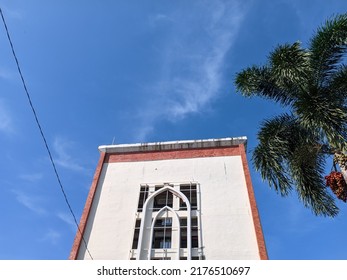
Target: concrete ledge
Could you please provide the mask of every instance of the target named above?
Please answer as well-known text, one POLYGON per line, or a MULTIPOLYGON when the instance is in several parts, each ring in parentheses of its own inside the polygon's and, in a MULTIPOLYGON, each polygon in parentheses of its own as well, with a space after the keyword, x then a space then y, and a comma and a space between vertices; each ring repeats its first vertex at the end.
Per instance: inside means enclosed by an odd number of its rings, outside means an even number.
POLYGON ((105 145, 99 146, 99 151, 107 153, 120 153, 143 152, 158 151, 179 150, 188 149, 207 148, 222 147, 237 146, 243 143, 246 148, 247 141, 247 137, 244 136, 242 137, 213 139, 195 140, 171 141, 167 142, 140 143, 130 144, 109 145, 105 145))

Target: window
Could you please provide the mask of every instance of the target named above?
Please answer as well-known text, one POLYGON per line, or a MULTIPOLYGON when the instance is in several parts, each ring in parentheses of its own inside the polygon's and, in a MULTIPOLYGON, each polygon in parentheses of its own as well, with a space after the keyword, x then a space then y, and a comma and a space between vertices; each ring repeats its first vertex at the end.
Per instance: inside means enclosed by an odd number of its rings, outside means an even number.
MULTIPOLYGON (((153 205, 153 211, 158 211, 162 208, 166 206, 168 206, 172 208, 173 204, 173 193, 167 190, 159 194, 154 198, 153 205)), ((155 188, 155 192, 156 191, 163 187, 164 186, 156 186, 155 188)))
POLYGON ((197 248, 199 247, 198 236, 198 222, 197 217, 192 217, 191 224, 191 235, 192 241, 191 239, 192 247, 193 248, 197 248))
MULTIPOLYGON (((192 255, 191 260, 199 260, 201 259, 197 256, 193 256, 192 255)), ((180 257, 180 260, 187 260, 187 257, 180 257)))
MULTIPOLYGON (((188 199, 191 205, 191 210, 196 210, 197 208, 197 188, 196 184, 184 184, 180 185, 180 190, 188 199)), ((181 199, 180 202, 180 210, 187 210, 187 206, 185 202, 181 199)))
POLYGON ((132 249, 137 249, 139 236, 141 221, 140 219, 137 219, 135 223, 134 238, 133 237, 132 249))
MULTIPOLYGON (((191 224, 191 238, 192 248, 197 248, 199 247, 198 236, 198 226, 197 217, 192 217, 191 224)), ((180 239, 180 247, 183 248, 187 248, 187 218, 181 218, 180 221, 181 234, 180 239)))
POLYGON ((172 227, 172 218, 163 218, 161 219, 157 219, 155 222, 153 230, 153 242, 152 247, 153 249, 166 248, 171 248, 172 227))
POLYGON ((133 240, 129 258, 161 260, 172 259, 199 259, 198 254, 203 256, 203 244, 200 244, 200 230, 198 226, 198 222, 200 218, 200 213, 198 207, 198 201, 200 192, 198 192, 199 186, 197 183, 165 183, 161 184, 141 184, 140 189, 136 215, 137 219, 135 223, 133 240), (187 219, 191 219, 190 228, 188 228, 187 219), (140 236, 140 224, 143 223, 142 231, 140 236), (188 204, 192 211, 188 213, 188 204), (192 237, 189 243, 188 236, 192 237), (140 238, 143 241, 139 243, 140 238), (188 243, 191 245, 188 249, 188 243))
POLYGON ((138 207, 137 212, 142 212, 143 208, 144 205, 147 198, 148 198, 149 188, 146 184, 145 186, 141 186, 140 191, 139 199, 138 203, 138 207))

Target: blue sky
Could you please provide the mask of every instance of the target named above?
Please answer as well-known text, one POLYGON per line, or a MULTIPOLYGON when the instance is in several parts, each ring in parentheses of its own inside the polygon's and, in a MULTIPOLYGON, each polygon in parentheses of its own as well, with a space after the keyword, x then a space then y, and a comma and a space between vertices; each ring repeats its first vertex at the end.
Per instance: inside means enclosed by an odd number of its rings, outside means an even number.
MULTIPOLYGON (((264 63, 269 52, 280 43, 301 41, 305 46, 318 26, 332 15, 347 12, 347 1, 268 0, 154 1, 79 1, 15 1, 0 0, 0 5, 5 16, 27 85, 71 205, 79 221, 99 156, 97 146, 106 144, 248 136, 248 156, 257 143, 256 136, 259 125, 263 119, 271 117, 282 111, 280 107, 260 99, 246 99, 236 93, 233 82, 236 72, 250 65, 264 63)), ((0 161, 0 202, 1 208, 0 259, 66 259, 70 252, 76 229, 57 182, 27 100, 14 61, 2 24, 0 30, 0 143, 2 154, 0 161)), ((280 197, 263 182, 250 164, 255 192, 270 259, 347 259, 345 236, 347 229, 347 205, 338 201, 341 212, 335 219, 316 217, 299 203, 295 193, 287 198, 280 197)))

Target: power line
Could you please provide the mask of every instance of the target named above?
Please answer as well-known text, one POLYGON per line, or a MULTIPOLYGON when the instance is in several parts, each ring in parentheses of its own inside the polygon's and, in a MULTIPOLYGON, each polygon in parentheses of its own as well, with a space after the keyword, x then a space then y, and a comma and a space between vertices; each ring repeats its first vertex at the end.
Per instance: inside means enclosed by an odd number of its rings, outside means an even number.
POLYGON ((17 56, 15 52, 14 48, 9 32, 3 13, 0 7, 0 12, 2 19, 6 32, 8 40, 10 44, 13 56, 15 60, 20 77, 30 106, 43 141, 47 151, 59 185, 64 198, 76 225, 79 233, 80 233, 87 252, 92 260, 94 260, 88 248, 82 232, 79 226, 75 215, 70 204, 65 191, 59 175, 54 161, 52 155, 42 128, 40 124, 39 120, 34 107, 28 90, 21 70, 17 56))

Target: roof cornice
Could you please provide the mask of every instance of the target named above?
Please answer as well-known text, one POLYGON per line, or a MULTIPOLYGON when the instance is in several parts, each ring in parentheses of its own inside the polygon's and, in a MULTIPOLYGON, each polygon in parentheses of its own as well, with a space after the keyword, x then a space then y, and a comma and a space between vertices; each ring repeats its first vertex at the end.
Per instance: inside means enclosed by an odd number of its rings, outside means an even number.
POLYGON ((120 153, 143 152, 159 151, 178 150, 188 149, 207 148, 213 148, 222 147, 237 146, 241 144, 247 145, 247 137, 243 136, 244 137, 224 138, 214 139, 192 140, 173 141, 165 142, 140 143, 128 144, 106 145, 99 146, 99 151, 106 153, 120 153))

